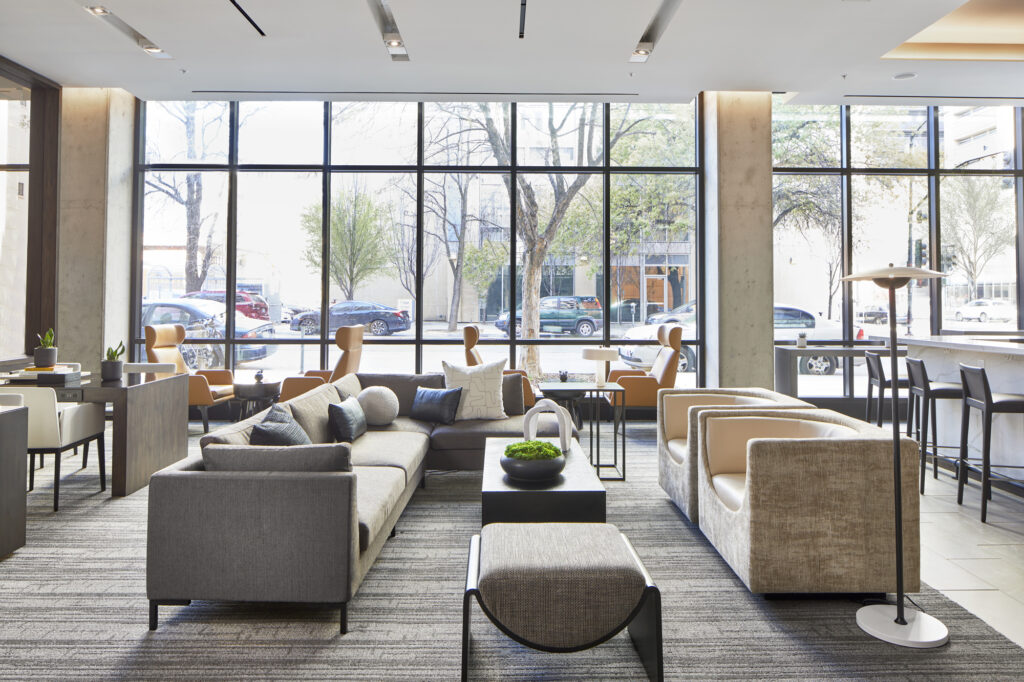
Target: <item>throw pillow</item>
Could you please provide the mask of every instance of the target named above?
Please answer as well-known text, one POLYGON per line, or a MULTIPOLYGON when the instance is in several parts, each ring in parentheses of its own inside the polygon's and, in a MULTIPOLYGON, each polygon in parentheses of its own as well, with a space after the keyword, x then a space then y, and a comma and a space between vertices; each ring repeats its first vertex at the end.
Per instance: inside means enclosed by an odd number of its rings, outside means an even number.
POLYGON ((362 388, 359 378, 354 372, 343 376, 333 382, 341 398, 344 399, 351 396, 356 396, 361 392, 362 388))
POLYGON ((352 471, 350 445, 342 443, 314 444, 293 446, 287 448, 212 444, 201 450, 205 471, 285 471, 318 472, 352 471))
POLYGON ((330 404, 328 408, 328 419, 331 432, 336 441, 351 443, 366 432, 367 428, 366 418, 357 398, 350 397, 339 404, 330 404))
POLYGON ((309 436, 286 409, 279 405, 273 405, 268 412, 263 421, 253 427, 249 441, 251 445, 264 445, 281 446, 306 445, 311 443, 309 436))
POLYGON ((502 392, 502 380, 504 367, 507 361, 503 360, 471 367, 453 366, 442 360, 447 388, 463 388, 456 420, 479 419, 506 419, 503 405, 502 392))
POLYGON ((445 389, 434 389, 418 387, 409 416, 414 419, 433 423, 452 424, 455 420, 463 389, 459 388, 445 389))
POLYGON ((503 408, 507 416, 525 415, 524 394, 523 375, 516 373, 503 374, 502 386, 503 408))
POLYGON ((365 415, 367 424, 374 426, 385 426, 392 423, 399 413, 399 401, 395 392, 384 386, 371 386, 362 390, 357 397, 365 415))

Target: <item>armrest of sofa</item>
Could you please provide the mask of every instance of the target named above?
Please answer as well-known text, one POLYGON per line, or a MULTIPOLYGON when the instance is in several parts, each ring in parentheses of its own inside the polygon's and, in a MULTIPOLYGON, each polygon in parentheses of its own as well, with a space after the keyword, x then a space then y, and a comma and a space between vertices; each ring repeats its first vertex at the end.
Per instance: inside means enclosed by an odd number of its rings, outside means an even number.
POLYGON ((356 476, 350 472, 208 472, 202 469, 202 458, 192 457, 154 474, 150 479, 147 552, 147 593, 150 599, 198 599, 332 603, 346 602, 351 599, 358 555, 358 523, 356 505, 356 476))

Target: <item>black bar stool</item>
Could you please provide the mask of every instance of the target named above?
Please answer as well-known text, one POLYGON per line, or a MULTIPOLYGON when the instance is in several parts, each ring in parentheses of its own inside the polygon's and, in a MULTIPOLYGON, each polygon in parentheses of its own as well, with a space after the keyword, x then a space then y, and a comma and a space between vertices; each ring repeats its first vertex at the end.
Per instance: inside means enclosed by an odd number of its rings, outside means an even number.
MULTIPOLYGON (((865 421, 870 423, 873 387, 878 385, 877 412, 876 425, 881 426, 884 403, 885 389, 892 389, 892 381, 886 379, 880 355, 867 350, 865 356, 868 372, 868 384, 865 417, 865 421)), ((910 420, 909 416, 913 411, 915 396, 910 395, 908 409, 907 435, 910 436, 910 420)), ((905 379, 897 379, 897 387, 907 389, 909 382, 905 379)), ((891 416, 895 422, 898 418, 898 413, 891 416)))
POLYGON ((924 361, 914 358, 906 358, 910 396, 914 398, 913 403, 914 407, 908 414, 908 427, 916 420, 918 438, 920 445, 920 493, 925 494, 925 479, 927 458, 931 457, 933 465, 933 478, 938 478, 938 462, 939 458, 956 463, 956 458, 939 456, 938 451, 936 409, 936 401, 942 399, 955 399, 959 400, 963 398, 963 390, 961 385, 956 383, 930 381, 924 361), (927 448, 928 441, 929 411, 931 416, 932 442, 933 450, 929 456, 927 448))
MULTIPOLYGON (((991 496, 991 470, 990 455, 992 415, 996 413, 1009 413, 1024 414, 1024 394, 992 393, 984 368, 960 364, 963 393, 960 451, 958 473, 958 504, 962 504, 963 490, 968 473, 968 461, 975 458, 967 458, 967 451, 969 416, 970 408, 980 409, 983 431, 981 464, 982 470, 981 522, 985 523, 987 514, 987 503, 991 496)), ((1024 468, 1020 466, 996 465, 1005 468, 1024 468)))

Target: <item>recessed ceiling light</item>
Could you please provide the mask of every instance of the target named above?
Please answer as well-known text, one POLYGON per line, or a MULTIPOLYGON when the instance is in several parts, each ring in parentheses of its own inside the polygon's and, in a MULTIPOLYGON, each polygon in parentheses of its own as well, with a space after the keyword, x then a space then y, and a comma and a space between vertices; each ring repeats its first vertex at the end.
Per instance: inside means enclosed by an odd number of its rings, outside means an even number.
POLYGON ((162 49, 154 45, 144 45, 142 48, 144 51, 150 54, 160 54, 164 51, 162 49))
POLYGON ((403 43, 402 42, 401 40, 389 40, 385 43, 390 47, 401 47, 403 43))
POLYGON ((651 54, 653 49, 653 43, 648 41, 640 41, 632 52, 629 61, 633 63, 645 63, 651 54))
POLYGON ((917 73, 913 72, 901 72, 903 73, 898 73, 893 76, 893 80, 907 80, 912 79, 917 77, 917 73))
POLYGON ((102 6, 86 6, 84 9, 91 14, 95 16, 106 16, 110 14, 110 11, 106 8, 102 6))
POLYGON ((645 56, 650 54, 650 51, 645 49, 638 49, 640 50, 635 50, 633 54, 640 56, 645 56))

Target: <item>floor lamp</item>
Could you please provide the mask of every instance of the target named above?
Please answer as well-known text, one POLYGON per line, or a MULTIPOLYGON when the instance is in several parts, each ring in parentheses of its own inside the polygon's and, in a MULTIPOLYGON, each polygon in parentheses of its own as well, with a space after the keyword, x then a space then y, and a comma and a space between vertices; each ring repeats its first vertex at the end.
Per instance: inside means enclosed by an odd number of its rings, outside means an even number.
POLYGON ((843 281, 872 281, 878 286, 888 290, 888 313, 891 367, 891 401, 893 445, 895 517, 895 539, 897 582, 897 604, 877 604, 864 606, 858 609, 856 618, 858 626, 873 637, 902 646, 918 648, 932 648, 945 644, 949 638, 947 627, 934 617, 917 610, 905 611, 905 600, 903 566, 902 491, 901 475, 900 430, 898 419, 898 380, 896 329, 896 290, 905 286, 913 279, 928 279, 944 277, 943 273, 925 269, 909 267, 894 267, 890 262, 889 267, 862 272, 843 277, 843 281))

